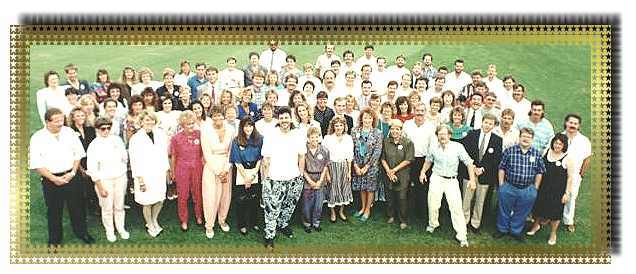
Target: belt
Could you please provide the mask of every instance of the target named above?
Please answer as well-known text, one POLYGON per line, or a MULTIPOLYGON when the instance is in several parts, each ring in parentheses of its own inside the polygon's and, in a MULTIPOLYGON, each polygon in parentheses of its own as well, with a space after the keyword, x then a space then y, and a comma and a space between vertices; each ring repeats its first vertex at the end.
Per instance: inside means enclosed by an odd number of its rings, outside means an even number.
POLYGON ((510 183, 510 185, 518 189, 524 189, 530 186, 531 184, 526 185, 522 185, 514 184, 510 183))
POLYGON ((67 173, 73 170, 71 169, 58 173, 53 173, 53 175, 58 176, 62 176, 67 173))
POLYGON ((444 176, 437 174, 434 175, 441 177, 445 179, 455 179, 458 177, 456 176, 449 176, 451 177, 447 176, 444 176))

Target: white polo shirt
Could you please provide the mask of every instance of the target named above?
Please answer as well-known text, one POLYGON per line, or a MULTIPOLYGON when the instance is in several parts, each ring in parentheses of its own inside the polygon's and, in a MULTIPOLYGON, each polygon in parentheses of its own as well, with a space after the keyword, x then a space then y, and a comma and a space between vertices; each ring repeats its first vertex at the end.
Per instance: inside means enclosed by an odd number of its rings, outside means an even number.
POLYGON ((100 180, 117 178, 126 174, 127 169, 128 155, 122 140, 116 136, 110 135, 106 137, 97 136, 89 145, 87 151, 87 172, 94 181, 100 180))
POLYGON ((45 127, 35 132, 30 139, 29 150, 29 169, 46 168, 52 173, 59 173, 72 169, 74 161, 79 160, 85 156, 85 152, 83 147, 76 132, 69 127, 63 126, 58 134, 54 135, 45 127))
POLYGON ((271 180, 282 181, 291 180, 301 175, 298 165, 299 156, 304 155, 306 151, 305 139, 298 136, 294 129, 284 134, 279 127, 273 130, 265 137, 261 153, 263 157, 270 158, 269 170, 267 175, 271 180))
MULTIPOLYGON (((585 136, 579 132, 572 139, 568 138, 568 148, 567 152, 568 156, 572 161, 574 165, 575 170, 577 171, 574 175, 574 177, 580 179, 580 171, 584 160, 592 155, 592 149, 590 140, 585 136)), ((567 136, 566 131, 561 132, 567 136)))
POLYGON ((414 153, 415 157, 424 157, 428 154, 430 146, 437 143, 437 139, 435 134, 436 126, 435 122, 429 120, 425 120, 423 124, 419 126, 415 123, 415 118, 406 121, 403 126, 403 135, 410 139, 413 143, 414 147, 414 153))

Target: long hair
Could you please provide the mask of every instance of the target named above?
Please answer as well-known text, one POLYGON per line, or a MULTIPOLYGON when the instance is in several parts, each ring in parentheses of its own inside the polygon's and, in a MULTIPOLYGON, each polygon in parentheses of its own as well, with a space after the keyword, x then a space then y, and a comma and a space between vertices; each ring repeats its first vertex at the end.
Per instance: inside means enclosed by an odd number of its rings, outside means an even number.
POLYGON ((256 146, 260 146, 262 142, 262 135, 256 130, 255 124, 249 116, 247 116, 240 120, 239 127, 239 131, 237 137, 238 144, 243 147, 247 147, 250 143, 256 146), (249 137, 244 133, 244 127, 248 125, 253 126, 253 130, 249 137))

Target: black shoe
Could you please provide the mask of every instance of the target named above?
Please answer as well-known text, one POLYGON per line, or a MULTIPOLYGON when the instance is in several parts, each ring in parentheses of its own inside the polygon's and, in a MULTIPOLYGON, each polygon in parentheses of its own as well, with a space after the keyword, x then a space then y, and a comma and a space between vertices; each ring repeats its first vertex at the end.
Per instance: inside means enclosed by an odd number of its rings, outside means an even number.
POLYGON ((86 234, 77 238, 81 239, 84 243, 89 244, 93 244, 95 241, 93 237, 88 234, 86 234))
POLYGON ((274 246, 274 242, 273 239, 271 239, 265 238, 264 240, 264 244, 265 248, 269 250, 273 250, 274 246))
POLYGON ((312 231, 310 226, 304 226, 304 231, 307 233, 311 233, 312 231))
POLYGON ((524 234, 522 233, 518 235, 512 235, 513 238, 517 241, 521 243, 525 243, 526 242, 526 238, 524 234))
POLYGON ((293 238, 293 233, 292 229, 288 226, 280 229, 279 228, 279 232, 289 238, 293 238))
POLYGON ((467 226, 468 230, 474 234, 479 235, 480 233, 480 229, 478 228, 474 228, 472 225, 468 224, 467 226))
POLYGON ((319 226, 315 227, 314 226, 314 231, 319 232, 321 232, 321 227, 319 226))
POLYGON ((493 238, 498 239, 499 239, 506 235, 506 233, 501 232, 497 230, 496 230, 494 234, 493 233, 493 238))

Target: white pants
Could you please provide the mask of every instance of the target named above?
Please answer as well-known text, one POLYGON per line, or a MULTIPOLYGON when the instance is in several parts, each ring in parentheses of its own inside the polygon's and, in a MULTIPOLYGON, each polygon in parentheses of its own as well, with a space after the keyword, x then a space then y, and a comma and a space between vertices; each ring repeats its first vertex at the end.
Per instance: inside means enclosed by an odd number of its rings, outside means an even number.
POLYGON ((475 228, 479 228, 481 223, 482 216, 484 203, 488 189, 489 185, 476 183, 477 187, 474 191, 467 187, 469 180, 463 179, 463 189, 464 193, 463 202, 463 211, 464 217, 467 223, 465 224, 471 224, 475 228), (474 197, 475 198, 474 207, 471 207, 471 203, 474 197), (471 215, 471 208, 472 210, 472 218, 471 215))
POLYGON ((127 178, 124 173, 122 176, 110 179, 101 180, 101 185, 108 193, 107 197, 102 197, 97 189, 97 185, 95 188, 101 209, 102 222, 107 234, 113 234, 115 231, 115 227, 119 233, 125 232, 125 220, 124 199, 127 187, 127 178))
POLYGON ((581 183, 582 179, 578 174, 573 176, 572 185, 572 191, 569 198, 568 202, 564 206, 563 216, 562 220, 564 225, 574 225, 574 220, 576 201, 581 183))
POLYGON ((434 174, 431 175, 428 193, 429 223, 429 226, 435 228, 439 226, 439 208, 440 208, 443 195, 446 195, 446 199, 448 203, 453 227, 456 232, 456 238, 461 241, 466 240, 466 224, 462 209, 462 201, 459 186, 457 179, 446 179, 434 174))

